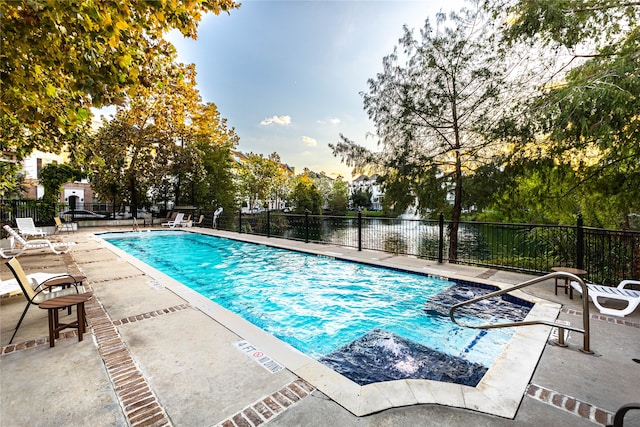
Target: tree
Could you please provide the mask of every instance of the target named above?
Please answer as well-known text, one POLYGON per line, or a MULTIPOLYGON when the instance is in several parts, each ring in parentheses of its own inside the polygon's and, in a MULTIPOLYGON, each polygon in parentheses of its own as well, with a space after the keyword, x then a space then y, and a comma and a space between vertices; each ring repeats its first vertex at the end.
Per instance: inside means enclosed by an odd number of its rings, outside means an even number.
POLYGON ((560 0, 541 2, 530 2, 493 0, 490 4, 496 16, 506 14, 511 17, 505 29, 505 37, 513 43, 536 43, 547 50, 558 52, 569 59, 563 62, 549 79, 540 84, 538 94, 523 108, 518 111, 519 116, 513 129, 526 129, 520 151, 515 152, 521 158, 530 155, 532 140, 545 145, 538 155, 573 168, 576 183, 566 189, 565 197, 576 199, 582 213, 598 224, 607 223, 615 226, 629 227, 629 214, 640 211, 640 121, 637 116, 640 109, 640 33, 640 3, 636 1, 583 0, 560 0), (594 201, 589 199, 597 193, 601 205, 608 209, 595 209, 594 201))
MULTIPOLYGON (((494 143, 499 142, 487 137, 506 108, 505 97, 512 82, 506 79, 507 73, 505 56, 491 27, 484 22, 482 13, 463 9, 462 14, 450 13, 449 22, 444 14, 437 15, 437 25, 434 29, 427 20, 418 40, 406 26, 400 42, 402 54, 395 48, 393 53, 383 59, 383 71, 369 81, 369 91, 364 96, 364 104, 369 116, 376 124, 381 151, 377 153, 370 152, 341 135, 342 141, 332 147, 334 154, 353 166, 375 165, 385 172, 386 191, 385 202, 388 206, 396 202, 407 203, 417 199, 420 209, 430 209, 441 206, 442 202, 430 200, 430 191, 423 191, 426 182, 438 194, 443 195, 442 189, 452 189, 454 194, 450 232, 449 261, 455 261, 457 250, 457 233, 463 205, 463 178, 495 153, 494 143), (398 182, 406 186, 405 193, 388 192, 398 182)), ((404 209, 406 206, 394 206, 396 210, 404 209)))
MULTIPOLYGON (((109 199, 113 204, 114 215, 119 204, 124 202, 130 205, 132 214, 136 217, 141 195, 145 195, 150 187, 152 177, 155 176, 154 159, 157 153, 155 144, 160 142, 159 135, 156 128, 152 126, 142 126, 131 117, 131 111, 123 110, 118 111, 113 119, 109 121, 105 120, 93 139, 93 143, 88 147, 89 153, 87 163, 92 170, 91 180, 92 186, 98 195, 109 199)), ((171 142, 165 139, 160 143, 166 147, 171 142)))
POLYGON ((261 154, 249 153, 247 156, 247 161, 239 166, 237 175, 240 189, 240 195, 248 201, 248 207, 250 211, 257 206, 258 203, 263 204, 267 202, 268 198, 273 192, 275 179, 283 173, 280 167, 280 158, 277 153, 273 153, 266 158, 261 154))
POLYGON ((62 187, 65 183, 82 179, 84 175, 80 171, 66 164, 49 163, 40 170, 39 179, 44 188, 44 192, 43 201, 50 203, 54 203, 58 201, 62 187))
POLYGON ((301 214, 309 213, 318 215, 322 213, 323 197, 311 178, 307 172, 296 176, 294 179, 293 189, 288 199, 295 205, 294 213, 301 214))
MULTIPOLYGON (((237 143, 237 137, 233 130, 228 130, 214 103, 202 104, 196 85, 194 65, 174 64, 159 64, 166 73, 149 88, 139 87, 136 96, 130 100, 128 109, 119 108, 113 120, 104 122, 92 146, 91 157, 96 173, 92 181, 102 194, 115 194, 120 191, 126 195, 133 215, 150 194, 166 201, 173 196, 173 202, 177 204, 188 200, 192 203, 201 202, 212 208, 223 201, 226 208, 234 205, 231 195, 233 187, 229 171, 229 152, 237 143), (126 183, 124 188, 117 183, 126 183)), ((170 56, 164 61, 171 62, 170 56)))
POLYGON ((328 200, 328 207, 332 215, 345 215, 347 211, 348 207, 349 198, 348 191, 348 184, 339 176, 333 184, 328 200))
POLYGON ((371 205, 371 199, 372 195, 370 191, 359 189, 351 195, 351 200, 354 206, 358 208, 369 208, 371 205))
POLYGON ((221 118, 219 111, 214 103, 207 103, 199 109, 192 121, 196 136, 194 147, 199 151, 200 167, 201 173, 194 178, 194 205, 216 210, 219 206, 230 211, 236 207, 235 200, 237 191, 233 177, 233 163, 229 161, 232 149, 238 145, 238 137, 233 129, 228 129, 226 119, 221 118))
POLYGON ((35 149, 50 152, 59 152, 76 130, 76 126, 90 119, 90 108, 123 103, 136 87, 152 85, 154 80, 149 77, 158 70, 156 64, 164 63, 163 58, 176 50, 162 39, 164 32, 171 29, 179 29, 185 36, 196 38, 197 26, 203 14, 210 12, 217 14, 230 11, 240 5, 230 0, 195 0, 188 2, 165 1, 149 2, 126 0, 116 2, 94 1, 66 1, 22 0, 0 2, 0 37, 0 125, 3 129, 3 137, 10 132, 13 138, 2 140, 2 149, 15 152, 19 161, 35 149))
POLYGON ((20 173, 21 169, 20 165, 14 162, 0 161, 0 198, 8 198, 20 195, 24 189, 24 174, 20 173))

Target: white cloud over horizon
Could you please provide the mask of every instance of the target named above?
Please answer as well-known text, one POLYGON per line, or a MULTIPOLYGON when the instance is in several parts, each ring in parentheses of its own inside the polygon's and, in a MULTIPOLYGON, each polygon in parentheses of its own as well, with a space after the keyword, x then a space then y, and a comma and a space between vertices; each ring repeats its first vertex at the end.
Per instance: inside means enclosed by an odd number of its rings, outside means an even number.
POLYGON ((275 116, 274 114, 274 116, 267 118, 266 118, 260 122, 260 125, 265 126, 272 125, 270 124, 275 124, 283 126, 287 126, 291 124, 291 117, 287 115, 279 116, 275 116))
POLYGON ((333 126, 335 126, 341 123, 341 121, 339 118, 335 117, 333 118, 328 119, 330 120, 317 120, 317 123, 322 125, 329 124, 333 126))
POLYGON ((313 147, 317 146, 317 140, 313 138, 305 136, 302 136, 302 141, 306 143, 308 147, 313 147))

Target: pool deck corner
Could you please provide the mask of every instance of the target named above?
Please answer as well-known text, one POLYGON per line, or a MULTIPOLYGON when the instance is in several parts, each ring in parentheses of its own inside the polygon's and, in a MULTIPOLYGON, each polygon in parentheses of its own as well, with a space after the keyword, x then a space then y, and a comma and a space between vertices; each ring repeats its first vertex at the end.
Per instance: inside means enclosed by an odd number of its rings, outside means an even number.
MULTIPOLYGON (((86 307, 89 325, 84 341, 78 343, 76 331, 64 332, 53 348, 49 348, 46 310, 31 307, 12 344, 7 343, 26 302, 21 294, 0 299, 0 337, 2 344, 0 387, 0 424, 10 426, 84 425, 89 418, 94 426, 255 426, 267 424, 272 426, 483 425, 488 426, 607 425, 617 408, 634 400, 640 375, 640 325, 640 310, 625 318, 600 315, 591 303, 591 355, 581 352, 582 334, 570 331, 565 349, 550 341, 551 326, 538 325, 517 328, 509 344, 476 387, 424 380, 400 380, 361 386, 340 375, 173 280, 121 252, 113 250, 94 234, 116 229, 92 228, 52 238, 78 243, 67 256, 38 251, 18 258, 27 272, 82 272, 94 297, 86 307), (271 369, 238 348, 237 343, 244 340, 285 369, 271 369), (46 410, 33 411, 33 402, 45 403, 46 410)), ((207 234, 473 282, 507 286, 529 280, 529 275, 458 265, 445 264, 408 257, 206 229, 192 229, 207 234)), ((536 302, 527 319, 560 320, 579 327, 582 320, 582 300, 554 293, 553 279, 518 291, 520 297, 536 302)), ((4 264, 0 272, 3 281, 12 276, 4 264)), ((632 419, 640 422, 640 416, 629 414, 632 419)))

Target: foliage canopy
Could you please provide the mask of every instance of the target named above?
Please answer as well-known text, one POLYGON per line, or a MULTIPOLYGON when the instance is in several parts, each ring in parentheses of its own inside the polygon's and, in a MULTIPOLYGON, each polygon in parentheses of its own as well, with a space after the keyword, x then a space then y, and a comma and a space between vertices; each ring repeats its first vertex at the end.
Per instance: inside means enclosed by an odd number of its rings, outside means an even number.
POLYGON ((3 128, 2 149, 15 152, 19 161, 34 149, 50 152, 59 152, 80 123, 87 121, 91 115, 90 108, 123 103, 135 88, 141 86, 148 87, 154 83, 155 64, 175 48, 162 40, 163 33, 170 29, 177 29, 187 36, 195 38, 198 23, 205 13, 229 12, 240 5, 230 0, 148 1, 125 0, 114 2, 93 0, 85 1, 22 0, 0 2, 0 124, 3 128))

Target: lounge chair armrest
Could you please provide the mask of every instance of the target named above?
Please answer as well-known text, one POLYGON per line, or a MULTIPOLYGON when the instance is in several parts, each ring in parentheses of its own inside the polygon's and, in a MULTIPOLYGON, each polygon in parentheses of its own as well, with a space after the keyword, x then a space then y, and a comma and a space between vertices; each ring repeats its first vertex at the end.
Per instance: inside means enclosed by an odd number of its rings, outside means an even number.
POLYGON ((51 241, 46 239, 34 239, 30 240, 27 240, 26 243, 29 244, 33 245, 37 244, 48 245, 52 242, 51 241))
POLYGON ((628 279, 630 280, 624 280, 618 285, 618 289, 626 289, 626 286, 631 285, 636 287, 629 290, 633 290, 640 291, 640 281, 638 280, 632 280, 628 279))

